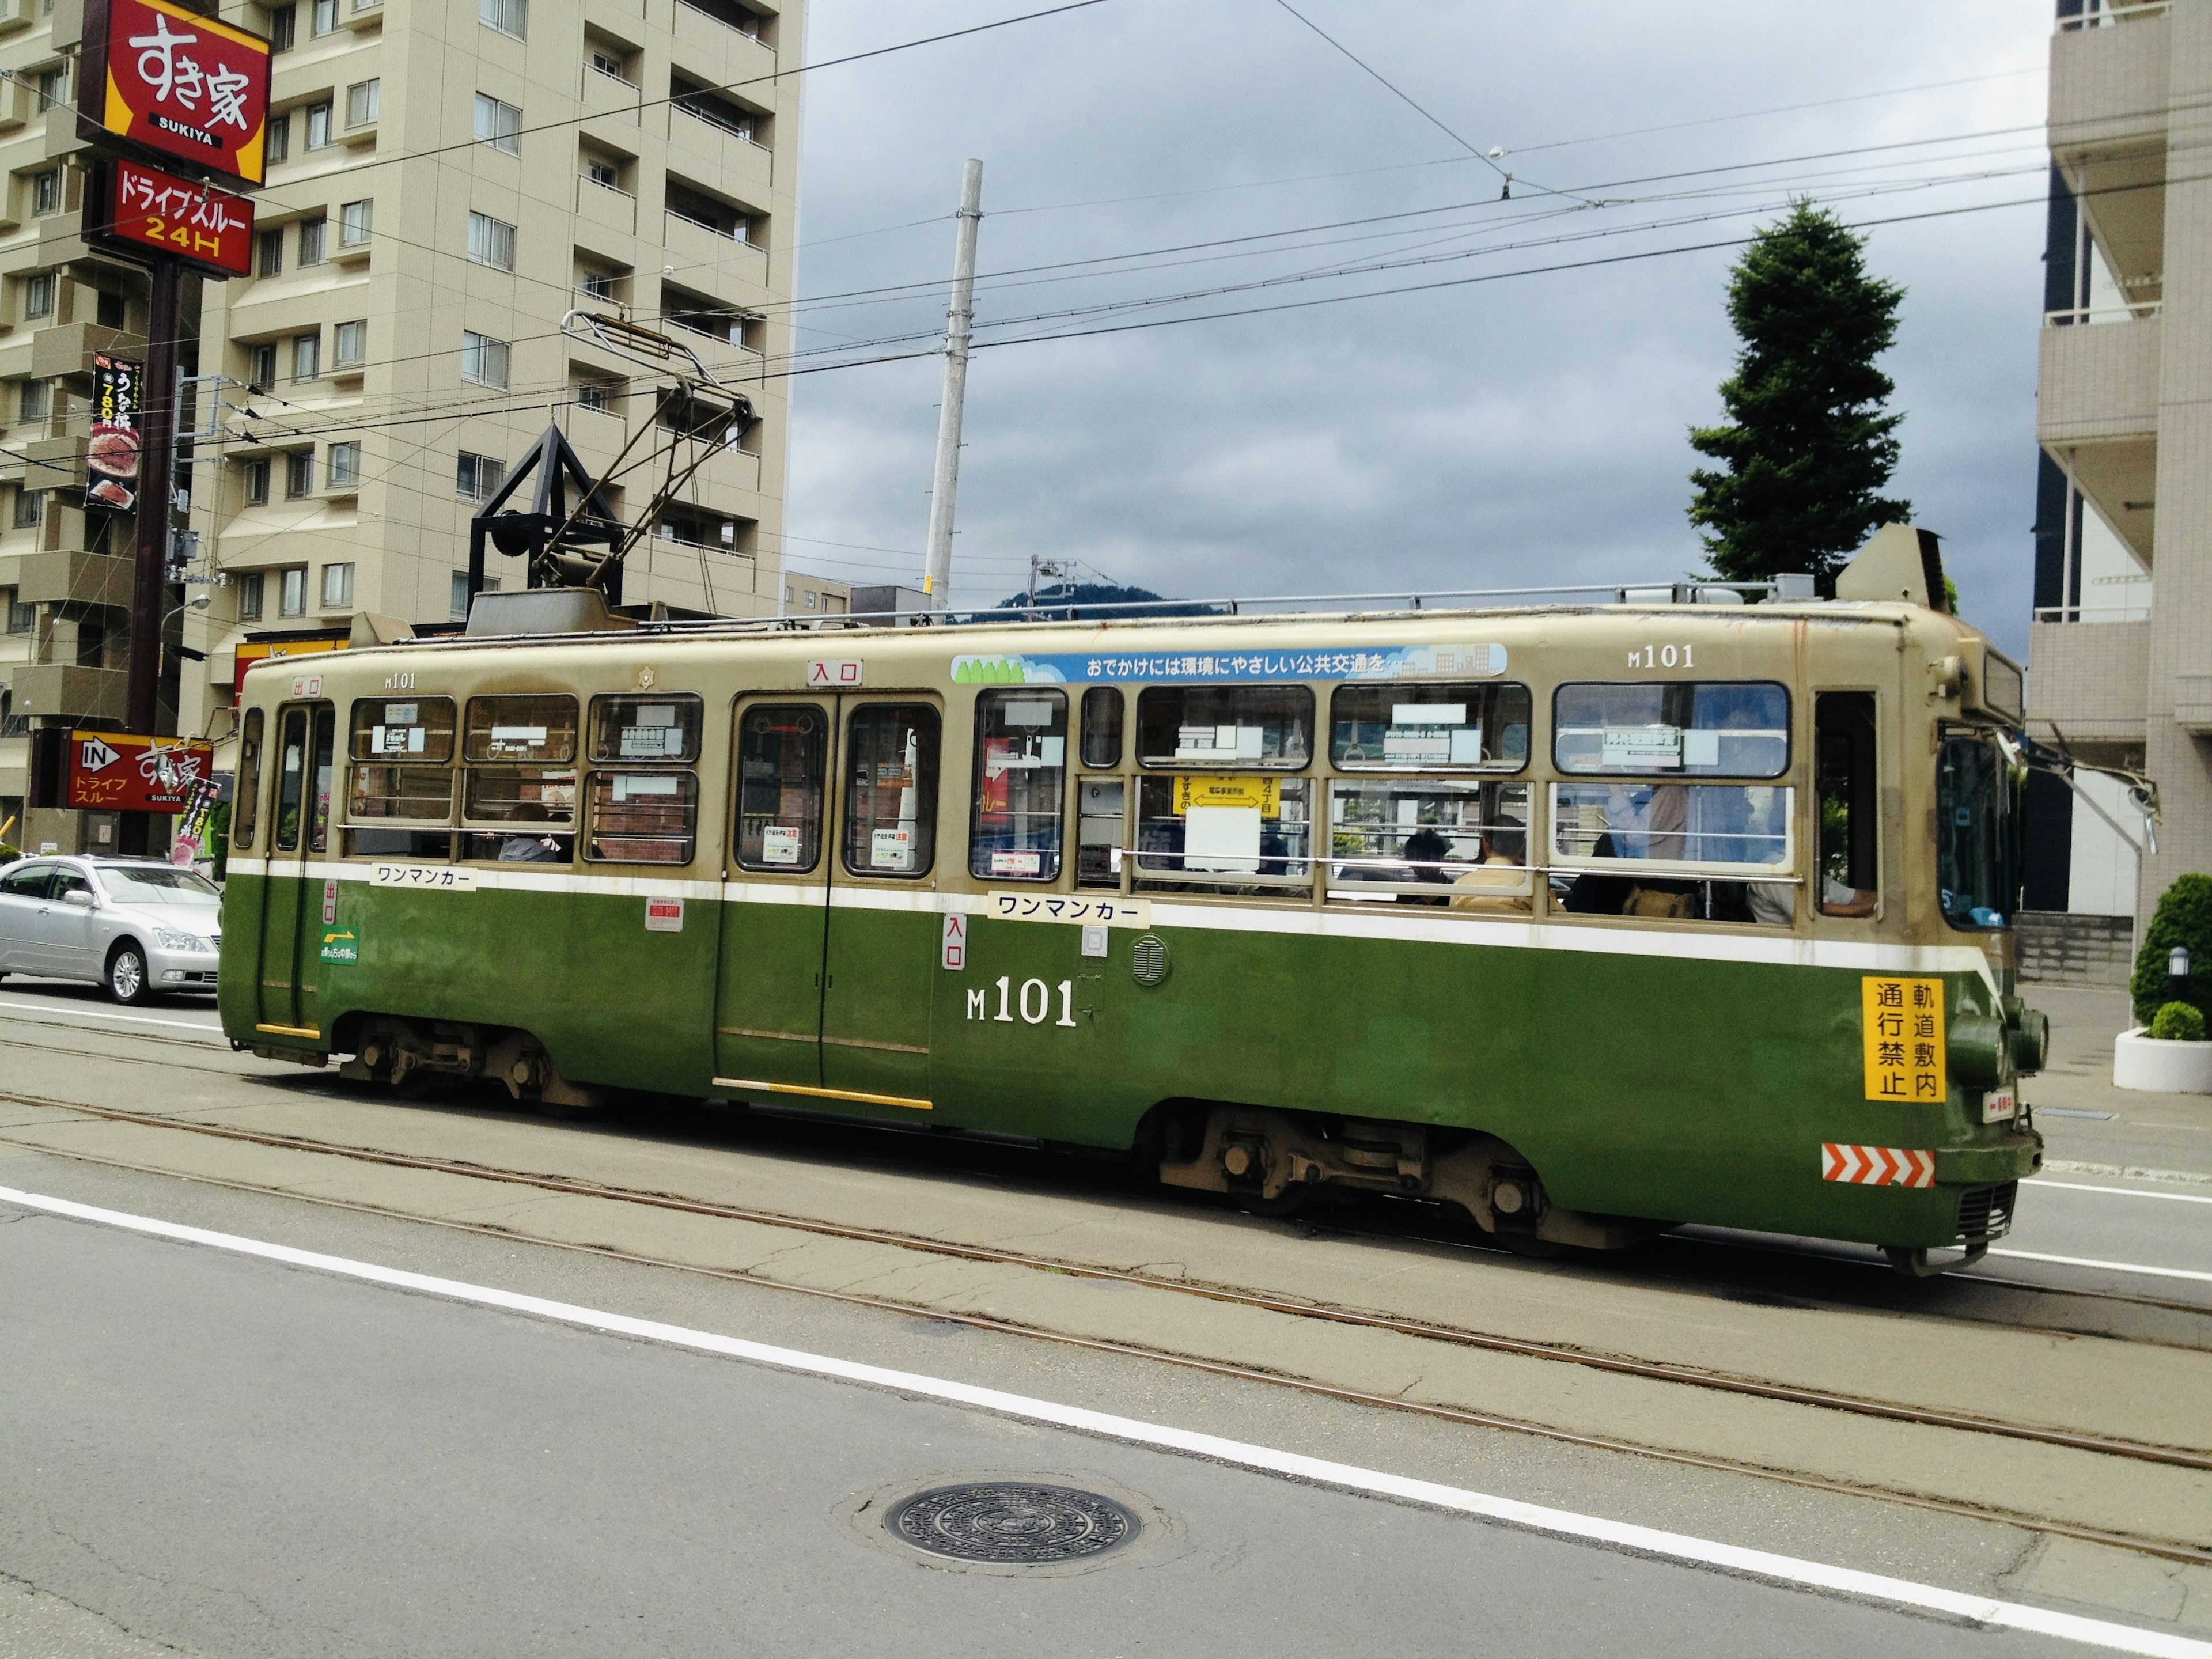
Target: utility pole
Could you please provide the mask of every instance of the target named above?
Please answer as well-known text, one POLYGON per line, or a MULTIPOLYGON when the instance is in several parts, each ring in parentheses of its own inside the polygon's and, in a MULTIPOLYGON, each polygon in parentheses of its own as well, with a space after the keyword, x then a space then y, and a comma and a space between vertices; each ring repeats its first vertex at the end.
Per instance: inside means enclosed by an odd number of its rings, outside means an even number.
POLYGON ((964 390, 973 318, 973 295, 982 163, 972 157, 964 163, 961 205, 957 216, 955 270, 947 322, 945 374, 934 473, 924 585, 931 611, 942 611, 947 609, 964 390))

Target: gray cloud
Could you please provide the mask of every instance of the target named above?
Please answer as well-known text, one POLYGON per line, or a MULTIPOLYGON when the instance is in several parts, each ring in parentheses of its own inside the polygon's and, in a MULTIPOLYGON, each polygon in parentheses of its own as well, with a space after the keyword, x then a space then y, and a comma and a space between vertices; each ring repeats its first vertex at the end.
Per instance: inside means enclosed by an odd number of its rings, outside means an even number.
MULTIPOLYGON (((930 285, 907 298, 803 309, 802 351, 940 327, 961 159, 986 161, 981 268, 988 273, 1443 206, 1453 210, 1389 228, 1317 231, 1280 245, 1166 254, 1118 270, 986 281, 978 299, 982 341, 1015 318, 1378 259, 1449 255, 1502 240, 1587 239, 1012 331, 1041 331, 1299 301, 1741 236, 1758 220, 1739 216, 1633 234, 1667 216, 1736 215, 1803 191, 1857 221, 2040 196, 2039 132, 1604 191, 1697 196, 1587 210, 1540 191, 2039 123, 2043 64, 2047 26, 2040 9, 1976 0, 1948 6, 1658 8, 1598 0, 1543 8, 1301 0, 1300 8, 1476 145, 1507 147, 1515 199, 1498 203, 1498 179, 1267 0, 1111 0, 1089 10, 809 76, 803 145, 801 291, 827 296, 895 282, 930 285), (1534 145, 1971 77, 1968 84, 1551 149, 1534 145), (1978 171, 2006 175, 1929 186, 1920 181, 1978 171)), ((1712 419, 1735 346, 1722 307, 1729 252, 1722 249, 1128 333, 979 350, 971 368, 954 585, 958 599, 989 602, 1018 587, 1032 551, 1176 594, 1485 586, 1671 576, 1699 563, 1686 520, 1687 426, 1712 419)), ((2041 212, 2022 206, 1877 228, 1870 263, 1909 289, 1899 344, 1886 361, 1907 416, 1898 488, 1946 544, 1971 616, 2021 650, 2028 602, 2041 212)), ((940 367, 927 358, 809 375, 798 381, 789 554, 793 564, 860 580, 919 579, 940 367)), ((811 13, 813 59, 1019 10, 966 0, 922 17, 878 0, 824 0, 811 13)))

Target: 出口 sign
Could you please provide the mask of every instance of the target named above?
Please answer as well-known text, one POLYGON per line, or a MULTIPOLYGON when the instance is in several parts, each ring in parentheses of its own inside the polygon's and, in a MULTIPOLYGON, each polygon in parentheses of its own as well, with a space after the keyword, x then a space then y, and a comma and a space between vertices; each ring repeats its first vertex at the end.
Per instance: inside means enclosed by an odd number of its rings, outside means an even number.
POLYGON ((266 126, 271 47, 268 40, 167 0, 86 0, 83 24, 83 68, 78 109, 80 136, 94 139, 104 135, 190 163, 194 168, 258 185, 264 179, 266 126))

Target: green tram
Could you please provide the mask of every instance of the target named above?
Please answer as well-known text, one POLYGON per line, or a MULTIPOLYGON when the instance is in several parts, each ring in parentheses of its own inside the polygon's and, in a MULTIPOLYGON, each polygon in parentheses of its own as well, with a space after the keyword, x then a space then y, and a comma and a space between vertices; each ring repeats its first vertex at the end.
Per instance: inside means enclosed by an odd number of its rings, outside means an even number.
POLYGON ((2014 1081, 2041 1066, 2048 1026, 2013 994, 2014 781, 2022 678, 1970 625, 1913 602, 1662 603, 1364 615, 813 630, 781 624, 603 624, 533 634, 520 618, 579 595, 542 592, 481 601, 470 635, 255 665, 245 678, 220 997, 235 1045, 411 1091, 441 1078, 489 1078, 556 1112, 633 1088, 1135 1153, 1168 1182, 1279 1212, 1332 1185, 1442 1200, 1520 1248, 1613 1247, 1686 1222, 1864 1242, 1925 1273, 1931 1248, 1986 1249, 2041 1153, 2014 1081))

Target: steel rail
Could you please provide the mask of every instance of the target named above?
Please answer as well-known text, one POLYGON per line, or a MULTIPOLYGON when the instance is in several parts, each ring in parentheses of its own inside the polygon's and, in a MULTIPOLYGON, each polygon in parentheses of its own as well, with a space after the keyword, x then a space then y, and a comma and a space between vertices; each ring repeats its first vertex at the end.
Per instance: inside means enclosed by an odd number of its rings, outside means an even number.
POLYGON ((708 1267, 596 1244, 542 1238, 494 1224, 423 1216, 357 1201, 287 1192, 216 1176, 188 1176, 131 1161, 17 1141, 0 1132, 0 1141, 86 1163, 261 1196, 272 1196, 408 1224, 432 1225, 511 1243, 523 1243, 799 1295, 1186 1369, 1230 1379, 1283 1388, 1321 1397, 1734 1475, 1747 1476, 1803 1488, 2005 1524, 2194 1565, 2212 1565, 2212 1549, 2077 1525, 2020 1511, 1676 1451, 1455 1407, 1373 1394, 1279 1373, 1105 1339, 1079 1336, 984 1315, 945 1311, 863 1293, 794 1285, 741 1269, 708 1267))
POLYGON ((1755 1398, 2210 1472, 2212 1455, 2189 1449, 2036 1426, 1626 1357, 1334 1307, 1289 1297, 1064 1261, 1024 1252, 963 1243, 635 1188, 226 1125, 185 1123, 157 1115, 78 1104, 9 1091, 1 1099, 145 1127, 175 1129, 253 1144, 775 1227, 994 1265, 1003 1265, 1162 1291, 1280 1314, 1755 1398))

